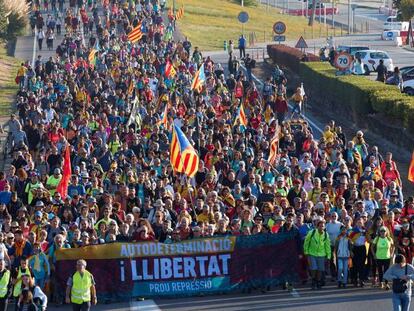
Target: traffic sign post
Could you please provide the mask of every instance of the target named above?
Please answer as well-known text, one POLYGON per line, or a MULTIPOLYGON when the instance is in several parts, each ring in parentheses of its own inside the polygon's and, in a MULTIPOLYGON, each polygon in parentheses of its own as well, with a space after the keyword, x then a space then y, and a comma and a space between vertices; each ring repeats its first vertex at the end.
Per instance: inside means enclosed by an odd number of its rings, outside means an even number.
POLYGON ((244 24, 248 22, 249 18, 249 16, 247 12, 243 11, 241 11, 238 15, 238 20, 242 25, 242 33, 244 36, 244 24))
POLYGON ((282 42, 286 41, 286 36, 282 35, 275 35, 274 37, 274 41, 278 42, 280 44, 282 42))
POLYGON ((286 31, 286 25, 285 23, 281 21, 277 21, 273 26, 273 30, 276 34, 280 35, 285 33, 286 31))
POLYGON ((351 67, 352 61, 352 57, 349 53, 345 52, 341 52, 336 55, 334 60, 334 64, 337 69, 342 72, 342 73, 346 71, 351 67))
POLYGON ((304 36, 301 36, 295 46, 295 48, 305 49, 309 47, 308 46, 304 38, 302 37, 304 36))

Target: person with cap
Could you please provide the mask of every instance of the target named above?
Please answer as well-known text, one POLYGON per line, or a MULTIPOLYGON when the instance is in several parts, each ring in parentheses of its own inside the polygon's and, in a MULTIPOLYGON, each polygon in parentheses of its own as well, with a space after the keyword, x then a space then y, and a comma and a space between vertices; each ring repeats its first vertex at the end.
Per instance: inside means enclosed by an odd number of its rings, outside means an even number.
POLYGON ((395 248, 393 240, 390 236, 387 227, 381 226, 379 229, 379 235, 372 242, 372 246, 371 251, 376 261, 376 266, 378 271, 379 281, 382 289, 388 289, 390 288, 386 279, 384 283, 383 275, 385 271, 389 269, 391 259, 394 254, 395 248))
POLYGON ((49 176, 46 183, 46 187, 49 191, 52 196, 53 196, 56 191, 56 189, 62 179, 61 170, 60 168, 55 168, 53 172, 53 175, 49 176))
POLYGON ((86 268, 87 264, 85 260, 79 259, 76 263, 76 272, 69 278, 67 282, 66 295, 66 303, 72 304, 73 311, 89 311, 92 305, 96 305, 97 301, 97 295, 95 285, 95 281, 93 276, 86 268))
POLYGON ((6 268, 6 263, 4 259, 0 259, 0 311, 7 311, 9 299, 10 295, 11 297, 12 284, 11 279, 11 275, 10 271, 6 268))
POLYGON ((316 228, 308 232, 305 239, 303 248, 304 250, 304 255, 306 255, 308 259, 309 271, 310 269, 312 280, 312 289, 320 289, 322 286, 322 275, 325 271, 325 264, 327 259, 328 261, 331 257, 331 246, 328 234, 325 230, 325 220, 317 220, 316 228))
POLYGON ((414 279, 414 268, 411 264, 407 263, 405 256, 401 254, 397 254, 395 258, 394 263, 389 269, 385 271, 384 275, 384 279, 392 282, 392 302, 394 311, 409 311, 410 309, 411 298, 412 290, 412 283, 414 279))

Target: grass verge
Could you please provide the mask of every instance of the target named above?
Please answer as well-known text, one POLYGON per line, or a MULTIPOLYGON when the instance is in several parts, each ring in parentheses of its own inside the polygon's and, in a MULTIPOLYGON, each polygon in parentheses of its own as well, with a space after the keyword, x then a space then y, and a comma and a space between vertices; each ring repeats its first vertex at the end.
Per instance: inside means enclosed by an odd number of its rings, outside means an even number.
POLYGON ((12 103, 15 97, 18 90, 18 86, 15 82, 16 73, 20 65, 20 61, 13 57, 7 55, 7 50, 6 45, 3 41, 0 44, 0 117, 7 116, 12 110, 12 103))
POLYGON ((308 38, 312 38, 325 37, 334 31, 316 23, 313 28, 307 25, 307 19, 303 17, 298 17, 279 14, 280 9, 270 8, 266 9, 264 5, 258 5, 254 7, 242 7, 231 0, 182 0, 177 2, 177 7, 183 5, 185 12, 184 17, 177 22, 181 32, 188 37, 194 46, 198 46, 203 50, 214 50, 223 49, 223 41, 232 39, 237 43, 238 38, 242 32, 242 24, 238 21, 237 17, 240 11, 246 11, 249 15, 249 21, 244 24, 244 32, 247 39, 250 33, 255 33, 256 37, 256 42, 268 42, 273 40, 273 32, 272 27, 275 22, 279 20, 285 22, 287 26, 287 30, 285 34, 287 40, 296 40, 301 36, 308 38))

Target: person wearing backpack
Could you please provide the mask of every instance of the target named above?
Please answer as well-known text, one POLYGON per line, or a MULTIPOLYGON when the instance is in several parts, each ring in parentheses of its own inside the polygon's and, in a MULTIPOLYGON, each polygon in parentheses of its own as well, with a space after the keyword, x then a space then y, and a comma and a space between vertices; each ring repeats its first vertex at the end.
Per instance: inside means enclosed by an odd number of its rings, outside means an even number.
POLYGON ((414 268, 411 264, 407 264, 405 256, 401 254, 397 254, 395 258, 395 264, 390 267, 384 274, 384 279, 392 282, 392 295, 393 311, 408 311, 410 307, 412 287, 411 284, 414 279, 414 268))
POLYGON ((308 264, 312 279, 312 289, 320 289, 322 286, 322 276, 325 270, 325 262, 331 258, 331 248, 329 236, 325 230, 325 220, 321 219, 317 221, 316 228, 308 232, 304 242, 304 253, 308 259, 308 264))
POLYGON ((389 235, 387 228, 383 225, 379 230, 379 235, 373 240, 372 244, 371 251, 376 261, 376 265, 378 272, 379 277, 379 281, 381 285, 381 288, 389 290, 390 288, 386 279, 384 283, 383 277, 384 271, 388 270, 390 263, 391 259, 393 256, 395 248, 394 246, 393 239, 389 235))

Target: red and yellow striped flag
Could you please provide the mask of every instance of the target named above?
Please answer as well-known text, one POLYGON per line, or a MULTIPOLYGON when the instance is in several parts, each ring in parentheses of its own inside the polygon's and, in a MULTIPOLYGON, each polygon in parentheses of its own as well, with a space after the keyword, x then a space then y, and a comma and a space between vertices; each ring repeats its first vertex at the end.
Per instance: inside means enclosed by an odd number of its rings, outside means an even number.
POLYGON ((279 146, 279 140, 280 130, 280 126, 278 125, 277 124, 274 136, 271 141, 270 143, 270 147, 269 154, 268 162, 272 165, 274 164, 277 158, 279 146))
POLYGON ((177 12, 175 16, 175 19, 178 20, 182 18, 183 18, 184 14, 184 7, 181 7, 177 12))
POLYGON ((169 103, 166 103, 164 111, 162 115, 161 114, 161 118, 157 123, 158 126, 163 125, 165 129, 168 127, 168 115, 169 103))
POLYGON ((142 25, 141 21, 136 27, 132 29, 130 33, 128 35, 128 40, 132 43, 134 43, 138 41, 142 38, 143 34, 141 30, 142 25))
POLYGON ((199 162, 199 157, 193 146, 190 143, 185 135, 178 126, 174 124, 173 129, 172 138, 170 148, 170 161, 174 171, 186 174, 189 177, 194 177, 198 170, 199 162))
POLYGON ((93 48, 90 52, 88 56, 88 59, 89 63, 95 65, 96 61, 96 53, 98 52, 97 50, 93 48))
POLYGON ((174 67, 170 61, 167 61, 165 69, 165 76, 168 77, 174 77, 176 75, 176 71, 174 67))
POLYGON ((128 92, 127 90, 128 95, 132 95, 134 90, 135 84, 134 86, 134 81, 135 80, 131 79, 128 87, 128 92))
POLYGON ((238 119, 239 120, 239 124, 245 126, 243 127, 247 127, 248 123, 247 117, 244 110, 243 102, 242 101, 238 110, 238 113, 234 122, 234 125, 236 125, 238 119))

